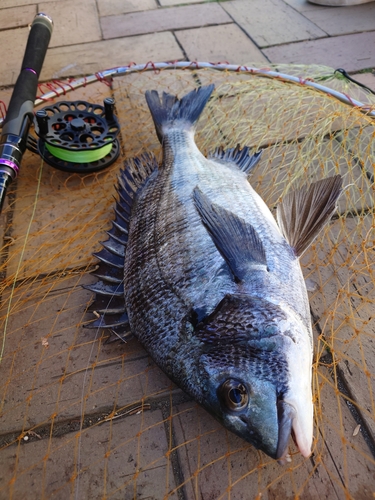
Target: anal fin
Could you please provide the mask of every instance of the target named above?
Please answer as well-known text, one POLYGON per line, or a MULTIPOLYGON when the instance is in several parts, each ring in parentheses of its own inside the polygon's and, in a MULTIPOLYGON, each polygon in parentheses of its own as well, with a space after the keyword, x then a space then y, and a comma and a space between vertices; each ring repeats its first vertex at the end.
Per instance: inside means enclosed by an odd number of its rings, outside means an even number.
POLYGON ((342 191, 342 179, 340 175, 336 175, 316 182, 308 186, 287 194, 277 208, 277 220, 283 235, 298 257, 302 255, 325 225, 330 219, 336 208, 336 203, 342 191))
POLYGON ((247 274, 257 268, 267 271, 267 262, 264 247, 256 231, 253 226, 233 213, 216 204, 212 203, 209 199, 199 188, 195 188, 194 193, 194 199, 196 207, 203 221, 217 248, 227 263, 236 279, 239 281, 245 280, 247 274))

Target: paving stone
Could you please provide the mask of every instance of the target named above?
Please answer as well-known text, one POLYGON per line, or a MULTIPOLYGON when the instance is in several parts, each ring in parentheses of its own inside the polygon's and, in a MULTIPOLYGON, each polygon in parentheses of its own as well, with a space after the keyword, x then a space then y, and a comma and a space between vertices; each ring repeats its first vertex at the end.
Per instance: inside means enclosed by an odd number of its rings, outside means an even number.
MULTIPOLYGON (((54 2, 40 3, 38 5, 39 10, 49 15, 54 21, 54 28, 49 47, 67 46, 95 41, 101 39, 101 35, 95 0, 81 0, 78 2, 74 0, 64 0, 64 2, 58 1, 54 2)), ((71 54, 74 54, 72 47, 71 54)))
POLYGON ((189 60, 193 61, 228 62, 232 64, 245 65, 251 63, 263 63, 268 61, 258 48, 243 32, 236 24, 226 24, 228 25, 215 26, 203 28, 177 31, 175 35, 186 53, 189 60), (218 40, 225 40, 225 44, 218 43, 218 40))
POLYGON ((182 96, 190 90, 197 87, 192 71, 180 71, 171 69, 158 72, 151 71, 131 74, 123 77, 116 78, 113 83, 114 93, 117 105, 118 117, 120 124, 123 143, 124 158, 130 158, 139 155, 145 151, 152 151, 160 158, 161 150, 160 142, 157 138, 155 131, 155 127, 145 99, 145 90, 155 90, 161 92, 165 91, 172 94, 182 96), (142 127, 133 125, 142 123, 142 127))
POLYGON ((191 28, 228 23, 232 21, 225 11, 216 3, 208 3, 206 4, 185 6, 173 8, 160 9, 151 11, 115 16, 104 17, 100 19, 104 39, 115 38, 143 34, 153 32, 191 28))
POLYGON ((106 422, 84 430, 80 433, 69 433, 57 438, 35 439, 29 442, 11 446, 0 451, 3 465, 0 472, 0 498, 23 498, 26 491, 28 499, 52 498, 61 500, 72 497, 97 499, 106 496, 117 500, 135 498, 142 500, 168 498, 177 499, 177 493, 170 493, 175 487, 172 465, 166 457, 168 444, 161 412, 158 410, 130 416, 123 419, 106 422))
POLYGON ((159 2, 162 7, 169 6, 174 6, 184 4, 182 5, 190 4, 203 3, 202 0, 159 0, 159 2))
MULTIPOLYGON (((331 36, 362 32, 374 30, 375 8, 375 3, 370 3, 372 4, 360 5, 339 9, 336 7, 313 10, 305 11, 304 15, 323 30, 331 36)), ((373 36, 373 43, 375 40, 375 33, 373 36)))
POLYGON ((290 442, 291 463, 281 467, 274 461, 222 427, 206 412, 193 402, 178 406, 175 410, 173 424, 176 446, 185 482, 185 494, 188 499, 213 498, 221 498, 237 500, 245 500, 249 498, 265 498, 270 500, 276 498, 292 499, 297 497, 306 498, 344 498, 345 492, 350 492, 354 498, 363 498, 357 492, 373 490, 373 474, 375 470, 370 450, 361 434, 353 437, 353 431, 357 425, 343 399, 335 397, 335 388, 326 368, 320 366, 314 377, 315 382, 314 396, 316 403, 316 417, 312 460, 302 458, 294 444, 290 442), (369 471, 364 482, 361 474, 363 470, 369 471))
POLYGON ((29 32, 29 29, 25 27, 11 30, 0 31, 0 47, 7 47, 6 51, 3 51, 0 60, 0 86, 14 85, 16 81, 20 71, 29 32))
MULTIPOLYGON (((99 232, 110 223, 112 202, 110 198, 115 193, 114 186, 118 169, 122 164, 121 159, 99 176, 94 174, 85 176, 60 171, 42 162, 39 155, 26 151, 23 158, 18 180, 9 187, 8 192, 16 191, 13 214, 12 243, 10 249, 10 258, 7 264, 7 277, 17 275, 19 279, 38 274, 46 274, 73 266, 83 266, 93 259, 89 255, 98 248, 99 232)), ((96 84, 83 92, 75 91, 74 95, 77 100, 82 96, 102 105, 104 97, 111 96, 110 88, 102 84, 96 84)), ((59 100, 67 100, 64 96, 59 100)))
POLYGON ((363 73, 355 74, 351 75, 353 79, 354 79, 365 85, 371 89, 375 92, 375 73, 373 72, 371 73, 363 73))
POLYGON ((14 432, 19 434, 22 430, 35 429, 52 421, 56 422, 79 419, 82 412, 86 415, 103 413, 139 404, 145 399, 164 398, 168 400, 176 389, 169 379, 149 359, 145 351, 135 339, 125 344, 118 342, 103 344, 106 335, 91 329, 83 329, 82 324, 93 319, 93 315, 85 312, 93 294, 82 288, 82 284, 95 282, 94 277, 82 272, 61 274, 53 279, 47 279, 20 287, 13 293, 8 288, 3 294, 3 301, 0 313, 1 331, 5 333, 5 348, 2 360, 2 384, 0 394, 0 405, 2 417, 1 433, 14 432))
MULTIPOLYGON (((11 278, 15 276, 19 279, 40 274, 46 274, 71 267, 87 265, 92 260, 91 253, 100 249, 99 240, 105 238, 102 231, 109 226, 112 214, 114 187, 118 170, 122 164, 121 160, 103 175, 99 176, 87 176, 84 180, 79 178, 79 174, 72 175, 58 171, 44 163, 40 186, 38 179, 38 173, 43 163, 39 156, 27 152, 24 156, 17 187, 11 242, 8 248, 10 255, 7 264, 7 276, 11 278)), ((10 194, 16 185, 12 185, 8 190, 10 194)))
POLYGON ((344 402, 339 400, 341 418, 339 423, 334 419, 337 414, 337 403, 332 386, 321 379, 322 384, 319 395, 324 414, 320 413, 319 421, 316 428, 313 459, 304 459, 290 441, 291 464, 281 466, 240 438, 227 431, 201 408, 193 403, 187 403, 176 408, 173 423, 176 446, 185 482, 184 488, 186 497, 193 500, 215 498, 238 500, 246 500, 250 498, 264 498, 270 500, 276 498, 294 499, 299 496, 303 498, 344 498, 344 492, 340 481, 344 481, 349 492, 359 491, 362 486, 372 492, 372 484, 371 471, 365 484, 360 478, 360 471, 374 468, 368 448, 362 436, 351 437, 356 424, 344 402), (361 454, 360 464, 356 458, 357 454, 361 454))
POLYGON ((144 11, 152 9, 156 9, 158 6, 156 0, 98 0, 98 8, 100 16, 104 16, 117 15, 132 12, 140 11, 144 11))
MULTIPOLYGON (((34 0, 2 0, 1 3, 1 9, 12 8, 10 7, 24 6, 35 5, 38 3, 34 0)), ((55 0, 44 0, 43 4, 44 3, 57 1, 55 0)), ((41 12, 40 8, 39 10, 38 8, 38 12, 41 12)))
POLYGON ((47 80, 72 76, 91 74, 106 69, 129 64, 133 62, 140 64, 150 61, 164 61, 184 59, 183 54, 171 32, 165 32, 140 36, 128 37, 123 39, 109 40, 67 47, 54 48, 48 51, 40 80, 47 80))
POLYGON ((25 6, 15 7, 9 8, 1 11, 0 22, 0 30, 20 27, 24 26, 28 26, 33 20, 37 12, 36 5, 23 5, 25 6))
POLYGON ((310 296, 310 304, 322 329, 322 333, 330 351, 341 370, 357 408, 373 435, 375 434, 374 405, 375 386, 373 375, 375 368, 375 357, 373 305, 375 294, 373 268, 366 264, 374 244, 373 219, 371 214, 366 217, 343 218, 330 225, 325 235, 325 244, 318 242, 311 250, 316 256, 305 269, 310 272, 309 277, 318 283, 318 289, 310 296), (332 248, 338 248, 333 253, 332 248))
MULTIPOLYGON (((363 127, 367 125, 367 119, 348 106, 319 92, 275 79, 269 79, 258 76, 248 76, 245 84, 241 81, 235 81, 236 74, 228 76, 224 74, 223 79, 229 79, 216 86, 218 95, 227 95, 225 99, 218 98, 209 108, 210 114, 209 129, 204 129, 203 134, 207 137, 204 147, 213 147, 218 143, 226 147, 234 147, 237 143, 255 148, 271 146, 273 144, 300 140, 307 137, 305 145, 299 143, 300 154, 295 153, 296 168, 304 155, 311 161, 322 161, 321 156, 322 151, 318 152, 313 141, 315 136, 320 137, 338 130, 342 127, 363 127)), ((203 70, 200 78, 206 85, 210 80, 216 82, 216 77, 210 71, 207 80, 203 70)), ((329 152, 328 157, 333 154, 343 157, 343 168, 347 169, 346 164, 348 160, 344 153, 336 153, 329 152)), ((296 169, 303 176, 302 170, 296 169)), ((275 186, 270 186, 273 193, 275 186)), ((319 148, 322 140, 318 140, 319 148)), ((265 172, 264 177, 270 174, 265 172)), ((288 169, 284 172, 287 176, 288 169)), ((220 72, 217 78, 220 79, 220 72)))
POLYGON ((249 3, 242 0, 235 0, 222 3, 222 6, 259 47, 265 47, 273 45, 278 45, 293 42, 318 38, 326 36, 326 33, 310 21, 283 2, 276 0, 253 0, 249 3))
POLYGON ((280 63, 313 64, 323 64, 335 68, 343 68, 349 72, 353 72, 368 68, 375 67, 375 54, 372 48, 374 39, 374 32, 368 32, 309 41, 301 42, 275 47, 263 49, 263 52, 271 62, 280 63))
POLYGON ((307 0, 282 0, 286 3, 299 12, 303 13, 307 11, 315 11, 318 9, 326 9, 326 7, 321 6, 311 3, 307 0))
MULTIPOLYGON (((335 492, 338 498, 345 498, 349 495, 353 498, 369 498, 374 490, 374 476, 375 468, 372 454, 361 432, 354 436, 357 425, 345 400, 337 395, 336 388, 337 382, 332 380, 332 376, 325 367, 323 362, 323 366, 318 367, 313 383, 315 403, 315 427, 314 434, 315 440, 313 460, 317 467, 314 475, 307 484, 307 492, 313 485, 318 492, 311 498, 324 498, 320 492, 325 489, 325 483, 330 485, 330 489, 335 492)), ((325 498, 332 498, 329 493, 325 498)), ((317 352, 317 345, 314 350, 317 352)))
POLYGON ((329 177, 338 173, 343 177, 343 186, 348 186, 345 192, 338 200, 338 212, 343 213, 347 212, 359 213, 372 207, 374 203, 373 190, 372 184, 363 173, 363 167, 353 160, 351 155, 346 152, 339 142, 323 142, 316 146, 314 138, 309 138, 297 144, 281 145, 264 149, 261 161, 259 165, 252 174, 249 180, 256 191, 260 193, 262 197, 270 207, 274 207, 282 196, 289 190, 295 190, 303 184, 308 184, 322 178, 329 177), (306 165, 306 169, 301 170, 301 160, 306 165), (293 182, 290 177, 291 172, 295 173, 293 182), (297 171, 301 172, 299 180, 297 171))

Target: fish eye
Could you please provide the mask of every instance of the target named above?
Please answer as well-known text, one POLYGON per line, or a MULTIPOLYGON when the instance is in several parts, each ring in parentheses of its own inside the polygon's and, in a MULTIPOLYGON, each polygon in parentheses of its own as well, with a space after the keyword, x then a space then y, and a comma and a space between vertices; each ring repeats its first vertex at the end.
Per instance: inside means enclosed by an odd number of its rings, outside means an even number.
POLYGON ((238 411, 242 409, 247 406, 248 402, 248 393, 246 388, 244 384, 238 380, 232 379, 228 379, 220 386, 219 390, 219 394, 224 405, 229 409, 233 411, 238 411))

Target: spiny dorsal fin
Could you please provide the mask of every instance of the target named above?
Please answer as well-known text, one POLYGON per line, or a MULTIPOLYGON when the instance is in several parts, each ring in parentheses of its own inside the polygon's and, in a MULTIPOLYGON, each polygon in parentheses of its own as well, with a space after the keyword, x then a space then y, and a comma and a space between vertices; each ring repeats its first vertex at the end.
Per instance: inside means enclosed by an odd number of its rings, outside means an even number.
POLYGON ((248 175, 252 169, 256 166, 260 159, 262 154, 263 150, 261 150, 253 155, 249 155, 250 147, 245 146, 242 150, 238 144, 235 148, 231 148, 224 150, 223 147, 219 147, 212 153, 207 157, 209 158, 218 159, 227 162, 233 163, 237 165, 240 170, 244 172, 248 175))
POLYGON ((194 190, 194 199, 197 209, 217 248, 227 263, 236 279, 240 281, 244 280, 249 272, 255 268, 262 268, 267 269, 266 257, 263 245, 254 227, 233 213, 216 204, 212 203, 206 195, 197 187, 194 190))
POLYGON ((192 127, 197 121, 213 91, 214 85, 212 84, 207 86, 196 89, 190 92, 180 100, 175 96, 163 92, 161 101, 157 90, 146 91, 145 96, 148 105, 155 125, 156 132, 160 142, 162 143, 164 133, 163 126, 170 126, 178 122, 185 122, 186 125, 192 127))
POLYGON ((287 194, 277 208, 277 220, 283 235, 289 244, 294 250, 297 256, 301 256, 331 217, 336 208, 336 202, 342 190, 342 179, 340 175, 336 175, 319 181, 301 189, 287 194))

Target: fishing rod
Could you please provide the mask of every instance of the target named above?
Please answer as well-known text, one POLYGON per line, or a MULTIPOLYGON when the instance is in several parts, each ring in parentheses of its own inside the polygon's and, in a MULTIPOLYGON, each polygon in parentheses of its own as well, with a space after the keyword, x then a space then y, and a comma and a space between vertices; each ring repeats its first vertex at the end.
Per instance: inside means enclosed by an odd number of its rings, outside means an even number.
POLYGON ((32 23, 20 72, 13 91, 0 137, 0 212, 1 212, 8 186, 17 176, 22 158, 27 146, 27 140, 30 126, 33 121, 34 102, 36 98, 38 80, 52 33, 53 29, 53 20, 44 13, 38 13, 32 23))

